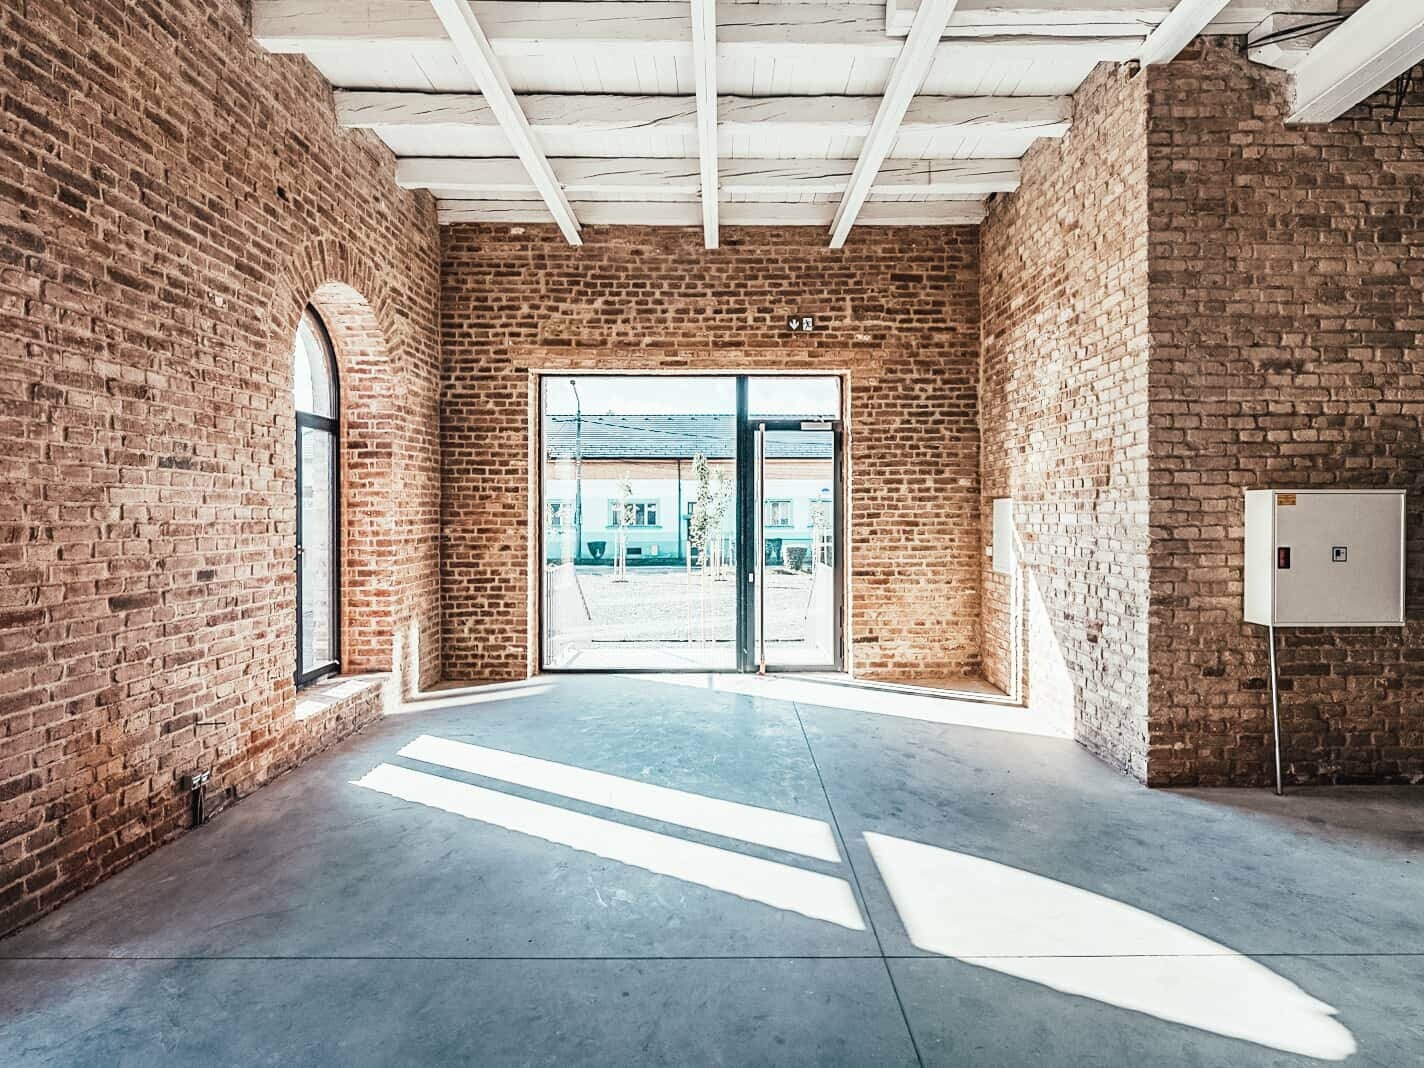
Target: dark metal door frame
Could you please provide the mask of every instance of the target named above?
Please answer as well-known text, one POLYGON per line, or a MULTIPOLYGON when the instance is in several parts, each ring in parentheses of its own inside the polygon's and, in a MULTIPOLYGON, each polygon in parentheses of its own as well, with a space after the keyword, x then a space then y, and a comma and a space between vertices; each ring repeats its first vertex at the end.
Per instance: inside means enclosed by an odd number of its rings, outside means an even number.
MULTIPOLYGON (((760 591, 752 577, 757 571, 755 554, 762 511, 752 476, 756 453, 755 438, 757 425, 765 425, 766 430, 804 430, 803 422, 833 433, 833 474, 834 660, 833 664, 769 666, 768 672, 843 671, 845 662, 845 620, 844 425, 842 419, 751 420, 749 413, 749 379, 776 375, 707 372, 706 378, 734 378, 736 393, 736 554, 737 578, 736 633, 736 672, 753 673, 759 670, 755 646, 756 622, 760 591)), ((580 371, 538 373, 534 456, 540 467, 535 480, 536 505, 535 542, 536 610, 541 614, 536 627, 538 674, 603 674, 607 673, 706 674, 709 668, 561 668, 545 666, 543 596, 545 548, 543 415, 545 377, 579 377, 580 371)), ((637 372, 600 373, 600 377, 646 378, 655 376, 637 372)), ((843 375, 826 375, 840 379, 840 404, 845 405, 845 384, 843 375)), ((798 376, 815 372, 791 372, 798 376)))
POLYGON ((759 470, 758 430, 831 433, 833 445, 832 522, 834 617, 832 662, 823 664, 765 665, 765 672, 843 671, 845 662, 844 631, 844 536, 843 422, 839 419, 749 419, 743 405, 744 397, 739 388, 738 433, 738 536, 739 558, 738 672, 751 673, 762 670, 757 632, 764 589, 757 577, 762 574, 761 545, 763 514, 764 480, 759 470))

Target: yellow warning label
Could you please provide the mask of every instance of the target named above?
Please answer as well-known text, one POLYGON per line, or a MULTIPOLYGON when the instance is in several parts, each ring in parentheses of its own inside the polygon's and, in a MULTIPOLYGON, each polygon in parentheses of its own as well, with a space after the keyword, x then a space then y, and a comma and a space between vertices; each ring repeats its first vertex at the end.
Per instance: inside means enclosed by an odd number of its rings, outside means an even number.
POLYGON ((1295 506, 1297 502, 1296 494, 1292 493, 1279 493, 1277 496, 1277 506, 1295 506))

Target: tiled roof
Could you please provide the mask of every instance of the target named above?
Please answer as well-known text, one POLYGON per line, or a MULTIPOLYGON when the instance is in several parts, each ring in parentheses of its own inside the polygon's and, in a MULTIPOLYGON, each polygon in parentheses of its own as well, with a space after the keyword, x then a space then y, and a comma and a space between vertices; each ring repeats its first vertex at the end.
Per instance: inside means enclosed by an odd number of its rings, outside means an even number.
MULTIPOLYGON (((678 415, 582 415, 581 444, 583 459, 690 459, 699 454, 710 459, 729 459, 736 456, 735 417, 729 414, 684 414, 678 415)), ((780 434, 768 431, 767 454, 768 458, 828 458, 832 455, 829 435, 780 434)), ((549 415, 544 418, 544 445, 549 459, 573 458, 579 421, 574 415, 549 415)))

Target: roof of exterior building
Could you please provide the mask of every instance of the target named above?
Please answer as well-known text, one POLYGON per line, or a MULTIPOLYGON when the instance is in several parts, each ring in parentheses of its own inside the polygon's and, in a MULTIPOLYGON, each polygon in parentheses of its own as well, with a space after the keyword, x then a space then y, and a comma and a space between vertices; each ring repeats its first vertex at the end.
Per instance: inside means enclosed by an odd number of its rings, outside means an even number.
MULTIPOLYGON (((736 456, 736 419, 730 414, 634 415, 584 415, 580 418, 573 415, 547 415, 544 420, 544 442, 548 459, 568 459, 574 457, 577 439, 583 459, 691 459, 699 454, 709 459, 730 459, 736 456)), ((776 433, 768 431, 767 458, 828 458, 832 455, 829 434, 776 433)))

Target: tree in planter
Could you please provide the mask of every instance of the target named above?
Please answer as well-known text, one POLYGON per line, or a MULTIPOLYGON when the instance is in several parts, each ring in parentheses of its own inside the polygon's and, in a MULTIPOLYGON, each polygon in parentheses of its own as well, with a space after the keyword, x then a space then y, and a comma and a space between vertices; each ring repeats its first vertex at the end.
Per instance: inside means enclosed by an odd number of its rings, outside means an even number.
POLYGON ((626 568, 627 564, 627 528, 634 522, 634 508, 629 499, 633 493, 630 481, 625 473, 619 480, 617 486, 619 497, 615 516, 618 532, 613 582, 627 582, 626 568))
POLYGON ((783 548, 782 553, 783 565, 792 572, 800 572, 805 565, 809 552, 808 546, 800 545, 788 545, 783 548))
POLYGON ((825 500, 811 501, 811 516, 813 532, 813 561, 831 566, 833 562, 831 555, 832 502, 825 500))
MULTIPOLYGON (((688 528, 688 543, 696 552, 698 567, 702 579, 699 600, 700 632, 705 640, 706 634, 708 590, 707 582, 718 577, 721 569, 722 545, 721 529, 729 496, 728 489, 720 473, 712 470, 705 456, 699 453, 694 457, 693 470, 697 483, 697 492, 692 504, 688 528)), ((689 586, 692 578, 692 552, 686 561, 689 586)), ((689 616, 689 636, 693 629, 689 616)))

